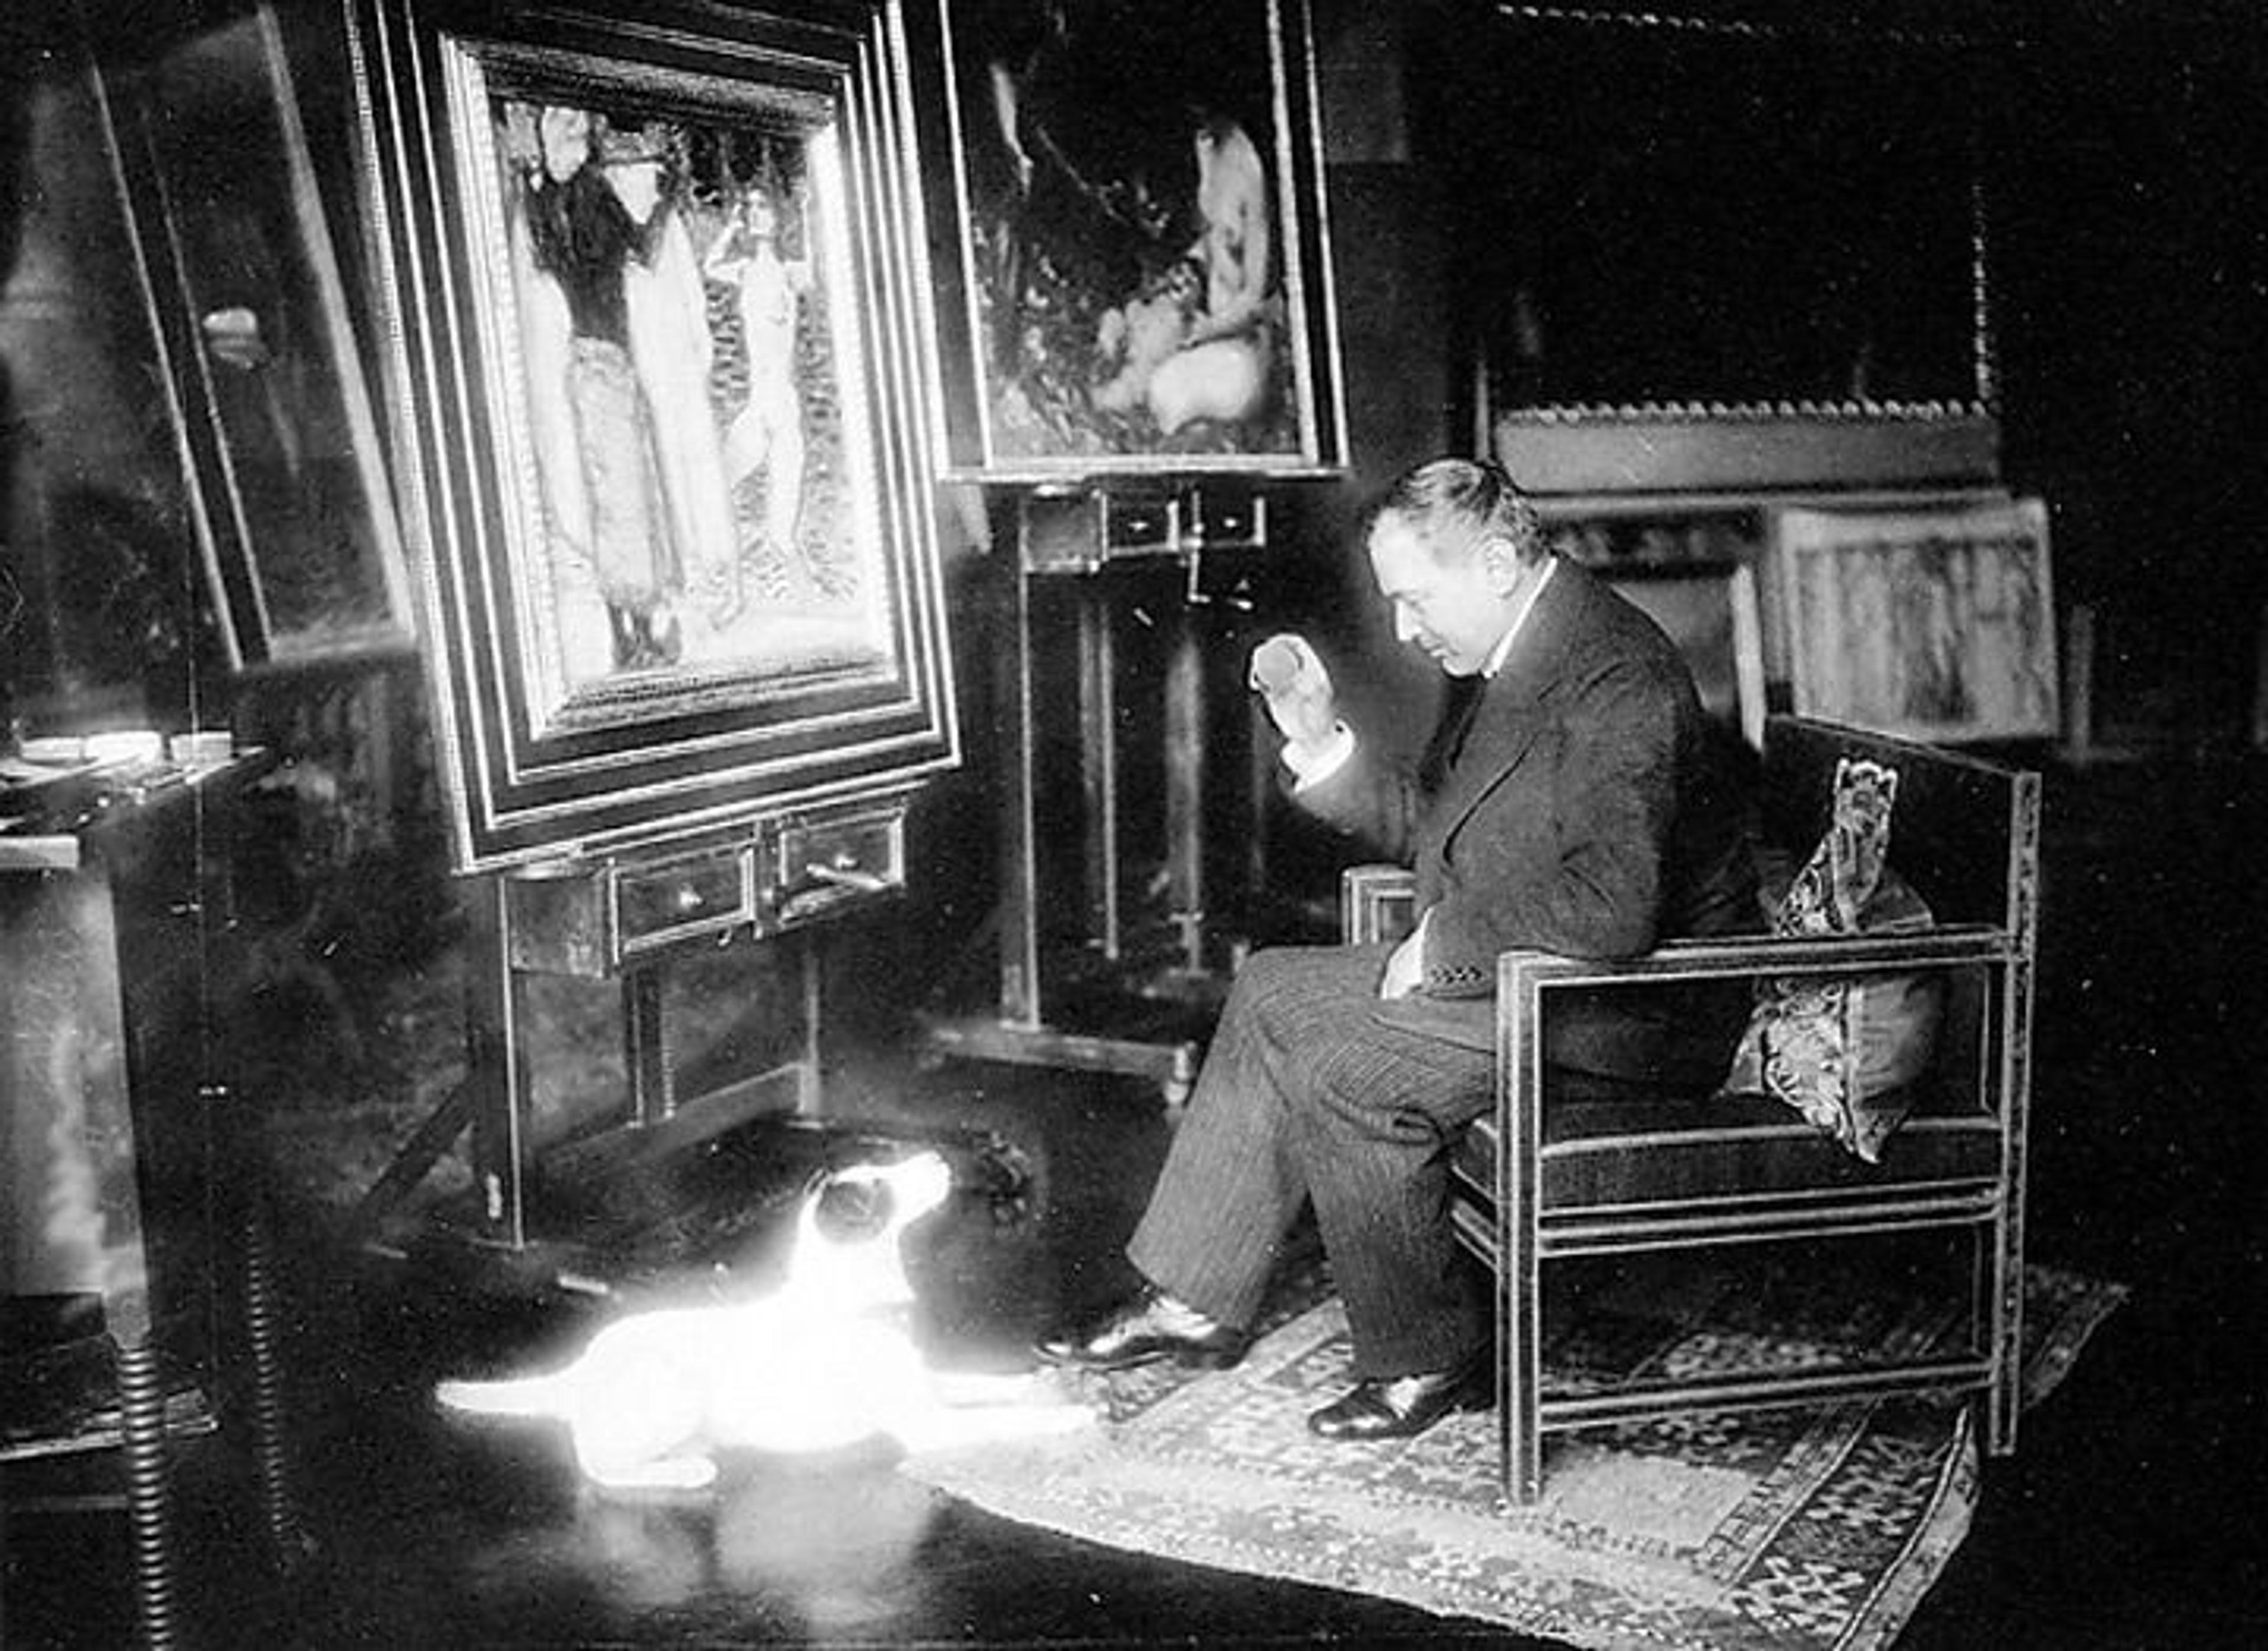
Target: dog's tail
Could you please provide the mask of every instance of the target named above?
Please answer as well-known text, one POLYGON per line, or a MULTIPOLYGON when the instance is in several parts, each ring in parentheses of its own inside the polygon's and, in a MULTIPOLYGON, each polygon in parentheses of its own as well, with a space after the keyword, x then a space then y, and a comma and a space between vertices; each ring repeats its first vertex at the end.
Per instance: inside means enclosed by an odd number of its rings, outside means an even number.
POLYGON ((475 1414, 519 1417, 552 1416, 561 1412, 571 1385, 570 1373, 560 1371, 523 1378, 490 1381, 443 1381, 436 1385, 436 1400, 448 1408, 475 1414))

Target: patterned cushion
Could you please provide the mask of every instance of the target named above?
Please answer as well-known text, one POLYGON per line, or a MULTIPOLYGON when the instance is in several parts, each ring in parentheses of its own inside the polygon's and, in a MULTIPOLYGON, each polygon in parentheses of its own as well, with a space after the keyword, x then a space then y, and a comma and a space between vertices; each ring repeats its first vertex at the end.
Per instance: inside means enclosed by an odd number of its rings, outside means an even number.
MULTIPOLYGON (((1907 1113, 1907 1089, 1929 1065, 1943 1010, 1943 980, 1933 973, 1918 972, 1835 977, 1789 977, 1758 983, 1756 1005, 1723 1087, 1727 1094, 1768 1095, 1788 1106, 1867 1163, 1878 1162, 1883 1144, 1907 1113)), ((1896 770, 1862 760, 1845 759, 1837 767, 1829 832, 1792 878, 1776 878, 1769 858, 1759 871, 1767 899, 1780 886, 1770 918, 1773 933, 1786 936, 1908 932, 1929 927, 1933 918, 1925 902, 1886 866, 1896 787, 1896 770)))

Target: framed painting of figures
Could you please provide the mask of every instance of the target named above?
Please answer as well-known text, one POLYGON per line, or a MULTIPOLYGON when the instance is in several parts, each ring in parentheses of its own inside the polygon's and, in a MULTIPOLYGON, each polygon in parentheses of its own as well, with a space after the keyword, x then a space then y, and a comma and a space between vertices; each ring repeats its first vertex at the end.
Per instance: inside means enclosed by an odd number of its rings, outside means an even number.
POLYGON ((2047 512, 2042 500, 2023 498, 1907 511, 1847 513, 1787 508, 1776 513, 1772 544, 1785 599, 1793 706, 1798 714, 1829 718, 1894 735, 1940 743, 2058 738, 2061 731, 2047 512))
POLYGON ((650 4, 631 21, 549 6, 360 1, 353 36, 385 300, 392 319, 398 431, 461 862, 476 868, 618 842, 918 778, 956 759, 928 446, 935 398, 902 28, 878 0, 650 4))
POLYGON ((1046 482, 1126 475, 1329 474, 1344 465, 1344 418, 1309 19, 1304 0, 915 0, 912 9, 925 150, 950 162, 929 199, 946 393, 944 444, 954 473, 967 479, 1046 482))

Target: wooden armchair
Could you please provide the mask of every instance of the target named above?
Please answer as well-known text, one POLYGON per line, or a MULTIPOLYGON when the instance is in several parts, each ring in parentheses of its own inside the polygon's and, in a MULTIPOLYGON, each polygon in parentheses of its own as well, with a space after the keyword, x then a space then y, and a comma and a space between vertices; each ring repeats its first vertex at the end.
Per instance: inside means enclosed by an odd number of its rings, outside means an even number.
MULTIPOLYGON (((1764 937, 1668 943, 1643 957, 1607 964, 1514 951, 1498 961, 1496 1106, 1469 1130, 1454 1164, 1458 1237, 1492 1270, 1497 1282, 1497 1408, 1503 1483, 1509 1503, 1530 1503, 1540 1494, 1543 1431, 1670 1414, 1935 1390, 1981 1393, 1987 1450, 2004 1455, 2014 1447, 2026 1131, 2038 879, 2039 778, 1961 755, 1809 719, 1778 716, 1768 724, 1763 764, 1764 834, 1800 860, 1824 831, 1838 757, 1867 757, 1899 771, 1889 862, 1928 903, 1933 922, 1926 932, 1800 940, 1764 937), (1564 1257, 1926 1230, 1966 1233, 1972 1249, 1968 1345, 1785 1373, 1685 1377, 1595 1392, 1553 1393, 1542 1387, 1543 1266, 1564 1257), (1736 1096, 1635 1102, 1560 1096, 1542 1055, 1546 1019, 1568 991, 1622 984, 1885 972, 1939 973, 1947 984, 1943 1021, 1911 1113, 1869 1166, 1776 1101, 1736 1096)), ((1342 916, 1348 940, 1392 940, 1413 921, 1411 883, 1399 869, 1362 866, 1345 873, 1342 916)))

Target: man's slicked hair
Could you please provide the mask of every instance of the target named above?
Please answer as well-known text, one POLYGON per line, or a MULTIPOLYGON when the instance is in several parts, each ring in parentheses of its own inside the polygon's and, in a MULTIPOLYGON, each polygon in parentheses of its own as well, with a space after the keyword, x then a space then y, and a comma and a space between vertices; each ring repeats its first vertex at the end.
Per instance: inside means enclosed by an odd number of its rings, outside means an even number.
POLYGON ((1500 467, 1491 461, 1452 457, 1426 461, 1404 473, 1373 505, 1365 532, 1388 518, 1409 528, 1425 542, 1437 562, 1460 559, 1491 535, 1511 542, 1519 562, 1531 564, 1544 559, 1549 550, 1533 504, 1500 467))

